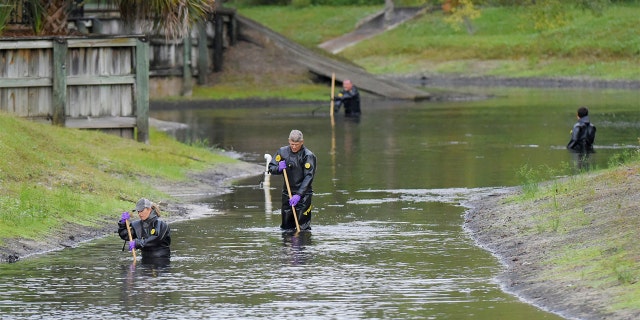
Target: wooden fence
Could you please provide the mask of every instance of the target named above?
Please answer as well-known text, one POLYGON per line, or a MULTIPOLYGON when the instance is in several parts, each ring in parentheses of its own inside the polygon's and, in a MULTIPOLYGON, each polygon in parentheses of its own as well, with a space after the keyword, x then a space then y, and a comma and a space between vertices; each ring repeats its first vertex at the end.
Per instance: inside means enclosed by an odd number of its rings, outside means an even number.
POLYGON ((0 39, 0 110, 33 120, 72 128, 97 129, 129 138, 135 138, 141 142, 148 143, 149 135, 148 111, 149 107, 149 44, 145 36, 101 36, 99 37, 62 37, 30 39, 0 39))
MULTIPOLYGON (((162 34, 149 37, 149 72, 150 80, 149 89, 151 97, 158 98, 167 96, 190 95, 194 83, 204 85, 208 83, 207 78, 212 72, 222 71, 224 47, 236 45, 238 35, 235 9, 218 7, 215 12, 209 16, 207 20, 193 26, 189 31, 188 35, 182 39, 168 39, 162 34)), ((113 35, 134 34, 151 34, 150 23, 139 24, 132 26, 126 26, 117 13, 110 9, 86 9, 85 13, 87 17, 72 19, 74 29, 91 34, 113 35)))

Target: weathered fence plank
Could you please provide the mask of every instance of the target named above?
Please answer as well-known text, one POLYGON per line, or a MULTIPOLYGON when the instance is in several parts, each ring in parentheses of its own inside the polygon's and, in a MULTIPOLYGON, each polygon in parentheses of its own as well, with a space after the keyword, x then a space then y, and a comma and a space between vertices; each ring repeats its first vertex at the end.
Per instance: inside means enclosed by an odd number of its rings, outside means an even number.
POLYGON ((148 142, 148 80, 149 76, 148 59, 148 43, 141 36, 127 37, 112 37, 94 38, 67 37, 51 38, 43 40, 0 39, 0 109, 30 119, 70 127, 88 129, 97 129, 133 139, 136 128, 139 141, 148 142))

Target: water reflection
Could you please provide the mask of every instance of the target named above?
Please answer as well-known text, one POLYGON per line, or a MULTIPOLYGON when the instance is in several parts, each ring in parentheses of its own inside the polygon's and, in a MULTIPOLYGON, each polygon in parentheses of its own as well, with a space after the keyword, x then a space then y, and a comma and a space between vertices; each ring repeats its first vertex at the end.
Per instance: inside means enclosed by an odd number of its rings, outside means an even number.
POLYGON ((182 141, 197 140, 240 153, 244 160, 264 164, 264 156, 283 144, 282 138, 294 127, 305 132, 305 141, 318 157, 318 173, 314 182, 316 210, 313 233, 281 234, 279 210, 273 210, 271 198, 279 199, 282 181, 266 175, 238 182, 232 194, 205 200, 218 215, 172 224, 172 257, 169 265, 131 264, 131 254, 121 251, 121 240, 114 235, 71 249, 0 266, 0 312, 2 318, 119 319, 123 317, 160 318, 272 319, 278 317, 298 317, 328 319, 560 319, 502 292, 493 279, 502 267, 496 259, 475 245, 461 227, 464 209, 456 205, 463 200, 501 192, 499 187, 520 184, 515 172, 524 165, 535 167, 544 165, 568 175, 570 154, 564 149, 575 106, 588 103, 599 131, 594 167, 605 167, 609 156, 637 144, 637 93, 627 92, 518 91, 490 101, 406 103, 388 101, 364 105, 359 123, 338 117, 332 127, 327 114, 310 112, 318 106, 276 106, 268 108, 240 108, 214 109, 182 107, 176 110, 151 110, 151 117, 188 123, 190 127, 174 133, 182 141))
POLYGON ((303 265, 307 264, 312 257, 311 255, 311 251, 306 250, 306 247, 312 245, 311 235, 311 231, 303 231, 299 232, 283 232, 282 234, 284 253, 285 256, 289 257, 289 260, 292 265, 303 265))

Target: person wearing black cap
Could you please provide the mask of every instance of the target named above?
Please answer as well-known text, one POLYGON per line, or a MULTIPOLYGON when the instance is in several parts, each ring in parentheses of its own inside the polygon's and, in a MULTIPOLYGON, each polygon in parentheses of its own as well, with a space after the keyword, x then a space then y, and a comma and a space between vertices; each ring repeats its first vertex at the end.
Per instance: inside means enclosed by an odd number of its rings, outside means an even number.
MULTIPOLYGON (((129 250, 141 249, 143 259, 170 258, 170 247, 171 241, 170 228, 166 222, 160 220, 160 211, 158 207, 149 200, 145 198, 141 198, 136 204, 134 211, 137 211, 140 218, 141 219, 131 222, 131 233, 133 240, 129 242, 129 250)), ((128 212, 124 212, 118 224, 118 234, 124 240, 129 240, 129 234, 127 229, 125 220, 129 218, 128 212)))

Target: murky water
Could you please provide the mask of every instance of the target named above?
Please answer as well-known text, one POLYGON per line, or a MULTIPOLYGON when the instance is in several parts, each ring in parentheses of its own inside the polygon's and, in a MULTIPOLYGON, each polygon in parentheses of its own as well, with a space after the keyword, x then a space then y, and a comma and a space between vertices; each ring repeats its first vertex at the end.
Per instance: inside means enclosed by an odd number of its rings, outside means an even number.
POLYGON ((25 259, 15 264, 0 265, 0 318, 191 318, 238 319, 298 317, 326 319, 559 319, 556 315, 538 309, 502 292, 493 279, 502 266, 488 253, 478 248, 461 228, 464 209, 458 205, 459 201, 523 183, 516 173, 525 165, 562 175, 572 172, 570 155, 564 150, 578 105, 587 104, 598 127, 597 152, 593 159, 594 166, 606 168, 609 156, 637 146, 640 134, 639 95, 633 91, 496 90, 501 96, 486 101, 427 103, 383 102, 365 104, 359 123, 338 117, 334 128, 330 123, 326 106, 304 105, 215 109, 152 110, 151 117, 189 123, 193 129, 175 133, 180 139, 202 141, 240 153, 245 160, 263 164, 263 155, 285 144, 288 133, 293 127, 304 131, 306 145, 318 155, 312 231, 296 237, 284 236, 278 231, 281 177, 266 178, 271 187, 263 189, 262 175, 239 182, 232 194, 204 200, 220 213, 203 219, 173 223, 173 255, 170 265, 132 265, 130 253, 120 251, 123 243, 115 235, 89 242, 79 247, 25 259))

